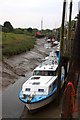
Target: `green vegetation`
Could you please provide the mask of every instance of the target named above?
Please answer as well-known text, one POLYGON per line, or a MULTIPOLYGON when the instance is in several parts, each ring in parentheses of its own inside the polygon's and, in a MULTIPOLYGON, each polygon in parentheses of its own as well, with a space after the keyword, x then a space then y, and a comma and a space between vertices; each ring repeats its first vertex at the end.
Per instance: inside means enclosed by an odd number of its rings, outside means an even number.
MULTIPOLYGON (((7 56, 11 57, 10 56, 19 54, 23 52, 25 52, 32 49, 34 46, 36 37, 37 38, 41 38, 47 36, 47 37, 52 36, 55 38, 57 37, 55 36, 59 36, 55 33, 57 32, 52 30, 47 29, 45 30, 41 30, 41 31, 35 28, 30 28, 32 27, 26 28, 14 28, 12 24, 8 21, 7 21, 2 25, 0 25, 0 39, 1 37, 0 42, 0 51, 3 51, 1 52, 4 58, 4 56, 5 56, 9 57, 7 56)), ((59 33, 59 30, 56 31, 59 33)), ((1 58, 1 54, 0 56, 1 58)))
POLYGON ((12 32, 14 29, 10 22, 9 21, 5 21, 7 22, 4 22, 3 31, 6 32, 12 32))
POLYGON ((27 28, 14 28, 10 22, 9 21, 5 21, 7 22, 4 22, 3 26, 1 26, 2 30, 0 30, 2 35, 1 34, 2 38, 0 42, 0 48, 2 49, 2 53, 3 57, 5 56, 9 57, 7 56, 11 57, 10 56, 19 54, 23 52, 25 52, 33 48, 35 43, 35 39, 37 38, 41 38, 45 36, 44 33, 45 35, 47 31, 43 32, 42 30, 41 35, 36 35, 36 32, 38 32, 38 29, 34 28, 33 30, 31 27, 27 28), (1 42, 2 40, 2 44, 1 42))
POLYGON ((5 55, 6 56, 10 56, 22 53, 23 52, 25 52, 33 48, 35 43, 35 38, 31 36, 29 36, 25 34, 21 34, 7 33, 2 32, 2 49, 3 57, 5 55))
MULTIPOLYGON (((10 56, 22 53, 23 52, 25 52, 33 48, 35 43, 35 39, 37 38, 41 38, 47 36, 48 38, 51 37, 56 38, 54 39, 59 41, 60 39, 60 33, 61 27, 60 27, 56 29, 51 30, 49 29, 43 30, 45 29, 41 30, 41 31, 35 28, 32 29, 31 27, 27 28, 14 28, 10 22, 9 21, 5 21, 7 22, 4 22, 3 27, 1 24, 0 27, 0 53, 4 54, 2 55, 5 56, 10 56)), ((71 34, 71 38, 73 38, 75 31, 76 21, 72 20, 74 21, 71 21, 71 30, 72 30, 71 34)), ((65 27, 66 35, 64 36, 67 36, 67 30, 69 22, 68 24, 68 21, 65 27)), ((1 58, 1 54, 0 55, 1 58)))

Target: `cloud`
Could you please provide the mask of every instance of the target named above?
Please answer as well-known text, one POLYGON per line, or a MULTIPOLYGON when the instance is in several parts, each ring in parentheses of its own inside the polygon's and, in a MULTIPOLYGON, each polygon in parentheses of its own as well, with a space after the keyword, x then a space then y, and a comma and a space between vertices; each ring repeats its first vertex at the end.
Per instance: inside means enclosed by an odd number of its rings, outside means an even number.
MULTIPOLYGON (((19 27, 27 27, 31 26, 32 27, 36 27, 40 28, 40 23, 42 16, 44 21, 44 26, 43 26, 44 28, 53 27, 51 28, 55 27, 55 23, 57 27, 58 26, 61 24, 62 15, 63 5, 63 0, 54 0, 56 1, 52 0, 0 0, 0 24, 2 24, 7 20, 8 20, 14 25, 12 26, 19 27)), ((72 17, 75 18, 73 17, 77 14, 78 8, 77 10, 78 0, 72 0, 76 3, 74 4, 73 2, 73 12, 72 17)), ((69 5, 68 7, 68 12, 69 10, 69 5)))

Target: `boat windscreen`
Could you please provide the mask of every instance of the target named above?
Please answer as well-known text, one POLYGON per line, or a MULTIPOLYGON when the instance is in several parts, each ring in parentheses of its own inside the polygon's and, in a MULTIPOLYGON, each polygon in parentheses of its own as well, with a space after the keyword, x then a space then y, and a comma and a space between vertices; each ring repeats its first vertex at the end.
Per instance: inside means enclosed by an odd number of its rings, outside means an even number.
POLYGON ((47 71, 35 70, 33 74, 34 75, 47 76, 56 76, 56 71, 47 71))

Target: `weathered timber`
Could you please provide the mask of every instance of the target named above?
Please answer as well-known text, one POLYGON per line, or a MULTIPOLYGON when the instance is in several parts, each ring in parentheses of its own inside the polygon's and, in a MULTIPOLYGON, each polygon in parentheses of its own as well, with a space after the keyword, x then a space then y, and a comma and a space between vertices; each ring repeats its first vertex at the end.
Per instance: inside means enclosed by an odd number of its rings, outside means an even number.
MULTIPOLYGON (((79 13, 77 25, 76 30, 75 37, 73 41, 73 47, 70 60, 70 64, 68 73, 67 78, 67 83, 71 83, 73 85, 75 93, 76 93, 79 79, 80 73, 80 49, 79 51, 80 47, 80 10, 79 13)), ((71 97, 69 97, 73 95, 72 92, 69 94, 65 94, 65 97, 68 98, 66 102, 66 99, 64 99, 64 104, 63 109, 64 107, 64 106, 68 106, 68 109, 66 108, 64 113, 64 110, 62 110, 63 115, 63 119, 67 119, 66 120, 69 118, 72 119, 73 116, 72 115, 74 111, 72 111, 72 106, 73 108, 72 104, 72 102, 74 106, 75 102, 75 98, 74 97, 75 97, 74 95, 72 100, 71 101, 71 97), (66 111, 66 116, 65 114, 66 111)), ((65 91, 67 89, 67 85, 66 87, 65 91)))
POLYGON ((63 4, 63 8, 62 21, 61 29, 61 33, 60 36, 61 34, 60 39, 60 58, 58 70, 58 74, 57 87, 57 106, 59 104, 60 100, 60 96, 61 84, 60 80, 61 78, 61 70, 62 62, 62 58, 63 46, 64 32, 64 25, 65 19, 66 5, 66 0, 64 0, 63 4))

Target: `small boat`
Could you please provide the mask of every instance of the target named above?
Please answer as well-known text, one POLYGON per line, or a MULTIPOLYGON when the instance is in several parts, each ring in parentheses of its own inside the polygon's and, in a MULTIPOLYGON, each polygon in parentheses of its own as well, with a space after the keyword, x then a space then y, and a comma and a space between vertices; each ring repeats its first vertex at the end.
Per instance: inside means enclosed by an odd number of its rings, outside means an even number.
POLYGON ((57 90, 57 79, 58 75, 57 77, 58 71, 58 60, 57 55, 54 54, 54 55, 51 53, 48 60, 45 61, 40 65, 33 70, 33 76, 32 76, 22 85, 22 89, 19 94, 19 99, 26 104, 26 107, 31 111, 35 110, 44 106, 48 104, 54 100, 56 96, 57 90))
POLYGON ((54 46, 59 44, 59 42, 57 41, 55 41, 53 42, 54 46))

